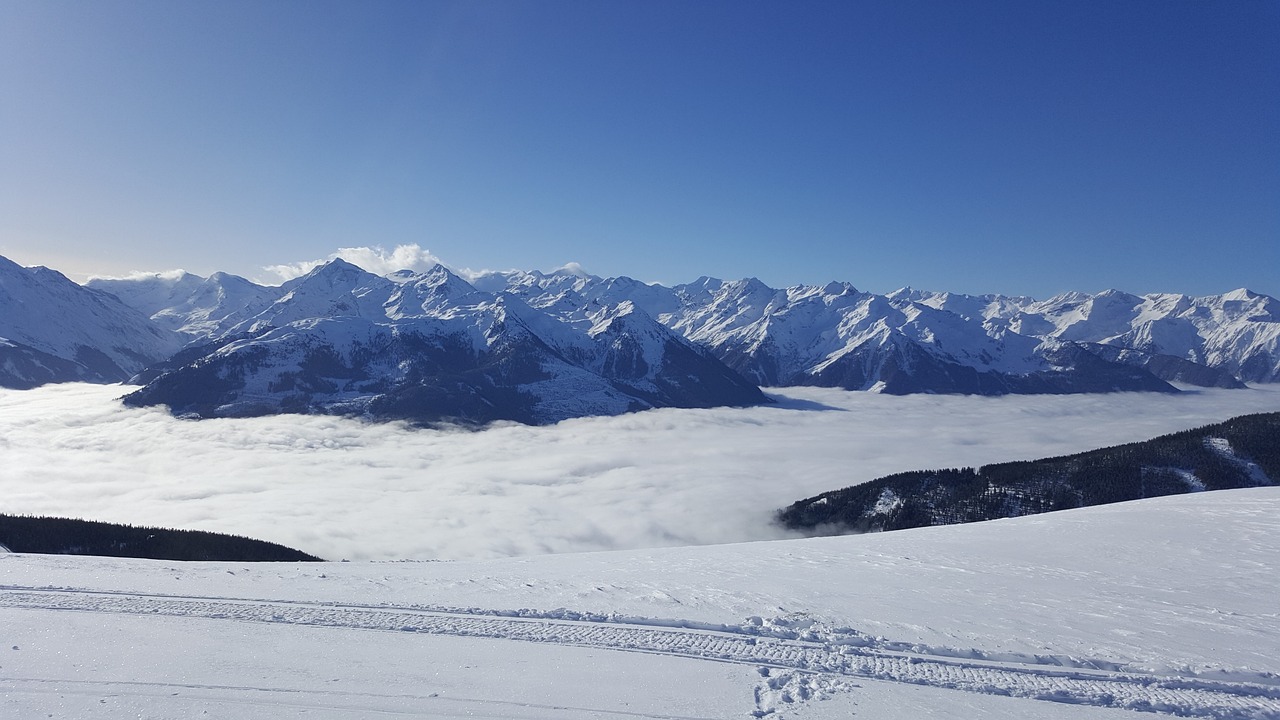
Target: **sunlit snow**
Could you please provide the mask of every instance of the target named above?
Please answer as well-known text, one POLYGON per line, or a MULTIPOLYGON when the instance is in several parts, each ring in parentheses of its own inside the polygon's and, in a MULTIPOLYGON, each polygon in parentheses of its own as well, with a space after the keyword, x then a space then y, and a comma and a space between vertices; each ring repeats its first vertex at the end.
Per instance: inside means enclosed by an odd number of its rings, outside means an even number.
POLYGON ((319 415, 182 421, 159 409, 125 409, 116 400, 128 387, 68 384, 23 391, 0 390, 0 479, 7 511, 238 533, 282 543, 329 559, 470 558, 733 542, 784 537, 770 522, 772 511, 804 497, 901 471, 982 464, 1063 454, 1152 437, 1246 413, 1280 410, 1280 387, 1159 394, 980 397, 918 395, 899 397, 811 388, 775 390, 776 405, 741 409, 659 410, 612 417, 575 419, 544 427, 509 425, 478 432, 426 431, 319 415))
POLYGON ((58 556, 0 555, 0 706, 7 717, 112 718, 360 718, 388 716, 554 719, 617 718, 1003 718, 1025 720, 1156 717, 1132 709, 1182 716, 1238 719, 1279 717, 1280 630, 1275 607, 1280 573, 1280 490, 1259 488, 1178 496, 985 523, 833 538, 454 562, 369 562, 310 564, 181 563, 58 556))

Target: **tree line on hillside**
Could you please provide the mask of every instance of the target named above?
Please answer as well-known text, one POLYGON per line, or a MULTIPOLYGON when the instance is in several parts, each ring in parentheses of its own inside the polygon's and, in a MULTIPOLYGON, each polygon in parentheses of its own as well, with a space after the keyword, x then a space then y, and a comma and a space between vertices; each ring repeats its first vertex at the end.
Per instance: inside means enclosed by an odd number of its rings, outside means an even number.
POLYGON ((1225 422, 1163 436, 1155 439, 1065 456, 968 468, 903 472, 798 501, 776 513, 777 522, 790 529, 817 532, 869 532, 981 521, 1204 490, 1214 490, 1273 485, 1280 480, 1280 412, 1241 416, 1225 422))
POLYGON ((15 553, 66 554, 142 558, 184 561, 221 561, 238 562, 277 561, 281 562, 322 561, 319 558, 279 544, 232 535, 201 531, 142 527, 66 518, 0 514, 0 545, 15 553))

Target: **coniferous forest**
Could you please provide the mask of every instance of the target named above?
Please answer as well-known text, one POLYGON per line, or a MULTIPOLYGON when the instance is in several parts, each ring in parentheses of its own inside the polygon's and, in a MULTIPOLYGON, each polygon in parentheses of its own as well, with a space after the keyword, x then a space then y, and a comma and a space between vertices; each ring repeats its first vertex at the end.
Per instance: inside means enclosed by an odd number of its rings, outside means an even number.
POLYGON ((869 532, 981 521, 1190 492, 1273 485, 1280 481, 1280 412, 1241 416, 1225 422, 1133 443, 1066 456, 969 468, 915 471, 899 473, 799 501, 778 512, 776 521, 789 529, 828 533, 869 532))
POLYGON ((210 532, 142 527, 65 518, 12 515, 0 515, 0 544, 12 552, 24 553, 94 555, 188 561, 227 561, 242 562, 265 561, 318 561, 322 559, 282 545, 238 536, 210 532))

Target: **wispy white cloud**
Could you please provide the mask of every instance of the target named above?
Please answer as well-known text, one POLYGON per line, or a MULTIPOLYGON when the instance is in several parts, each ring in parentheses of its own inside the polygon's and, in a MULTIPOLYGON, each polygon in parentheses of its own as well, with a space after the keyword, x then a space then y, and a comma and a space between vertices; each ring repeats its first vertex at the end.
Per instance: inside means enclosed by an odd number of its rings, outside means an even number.
POLYGON ((167 283, 175 282, 189 273, 182 269, 173 269, 156 272, 144 271, 135 271, 120 275, 88 275, 85 281, 98 280, 158 280, 167 283))
POLYGON ((1175 396, 1152 394, 1005 397, 889 396, 809 388, 787 389, 776 406, 736 409, 660 410, 614 417, 571 420, 549 427, 505 426, 481 432, 416 431, 406 427, 311 415, 179 422, 159 409, 126 409, 113 400, 124 391, 118 386, 56 385, 29 391, 0 390, 0 507, 4 511, 76 516, 103 520, 234 532, 280 542, 329 558, 463 558, 760 540, 782 537, 769 523, 772 510, 803 497, 907 469, 965 466, 1061 454, 1147 438, 1245 413, 1280 410, 1280 386, 1244 391, 1206 390, 1175 396))
MULTIPOLYGON (((417 272, 423 272, 437 265, 443 265, 459 276, 471 282, 506 271, 487 269, 475 269, 451 265, 417 244, 402 244, 389 251, 381 246, 365 246, 341 248, 324 258, 262 267, 266 275, 253 278, 256 282, 267 284, 279 284, 303 275, 320 266, 335 259, 340 258, 376 275, 384 275, 405 269, 417 272)), ((580 265, 574 261, 552 270, 584 276, 590 274, 580 265)), ((135 273, 129 277, 155 277, 155 273, 135 273)))
POLYGON ((553 272, 561 272, 582 277, 589 277, 590 273, 579 263, 575 262, 569 262, 555 269, 553 272))
POLYGON ((376 275, 384 275, 401 270, 425 271, 443 262, 429 251, 416 244, 402 244, 389 251, 380 246, 365 246, 341 248, 325 258, 263 267, 270 277, 258 281, 279 283, 304 275, 317 267, 335 259, 340 258, 376 275))

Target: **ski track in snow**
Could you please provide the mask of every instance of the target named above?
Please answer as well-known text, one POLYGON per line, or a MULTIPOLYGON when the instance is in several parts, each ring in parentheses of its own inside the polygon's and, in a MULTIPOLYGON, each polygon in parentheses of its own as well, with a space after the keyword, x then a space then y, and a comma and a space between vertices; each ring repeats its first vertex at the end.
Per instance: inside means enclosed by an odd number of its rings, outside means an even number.
POLYGON ((549 717, 579 717, 585 714, 591 717, 645 718, 649 720, 716 720, 707 717, 636 712, 499 700, 493 698, 443 697, 437 693, 422 695, 289 688, 188 683, 168 683, 21 678, 4 678, 2 683, 26 693, 55 692, 60 695, 79 694, 94 697, 124 689, 132 696, 166 699, 182 694, 199 702, 210 702, 233 708, 257 708, 267 705, 275 711, 290 709, 306 713, 322 711, 358 712, 360 718, 376 716, 422 716, 419 711, 397 707, 397 701, 429 701, 443 712, 454 711, 445 717, 500 717, 506 720, 544 720, 549 717), (490 715, 496 707, 501 716, 490 715))
POLYGON ((0 607, 113 614, 154 615, 495 639, 648 653, 757 666, 761 679, 755 690, 756 717, 764 717, 792 704, 831 695, 851 687, 853 678, 884 680, 981 693, 1195 717, 1261 720, 1280 720, 1280 686, 1145 674, 1131 671, 1060 667, 1058 658, 1028 658, 1028 662, 961 659, 853 633, 806 631, 799 640, 785 636, 795 632, 753 619, 739 627, 670 620, 586 615, 563 609, 548 612, 355 605, 94 591, 66 588, 0 586, 0 607))

